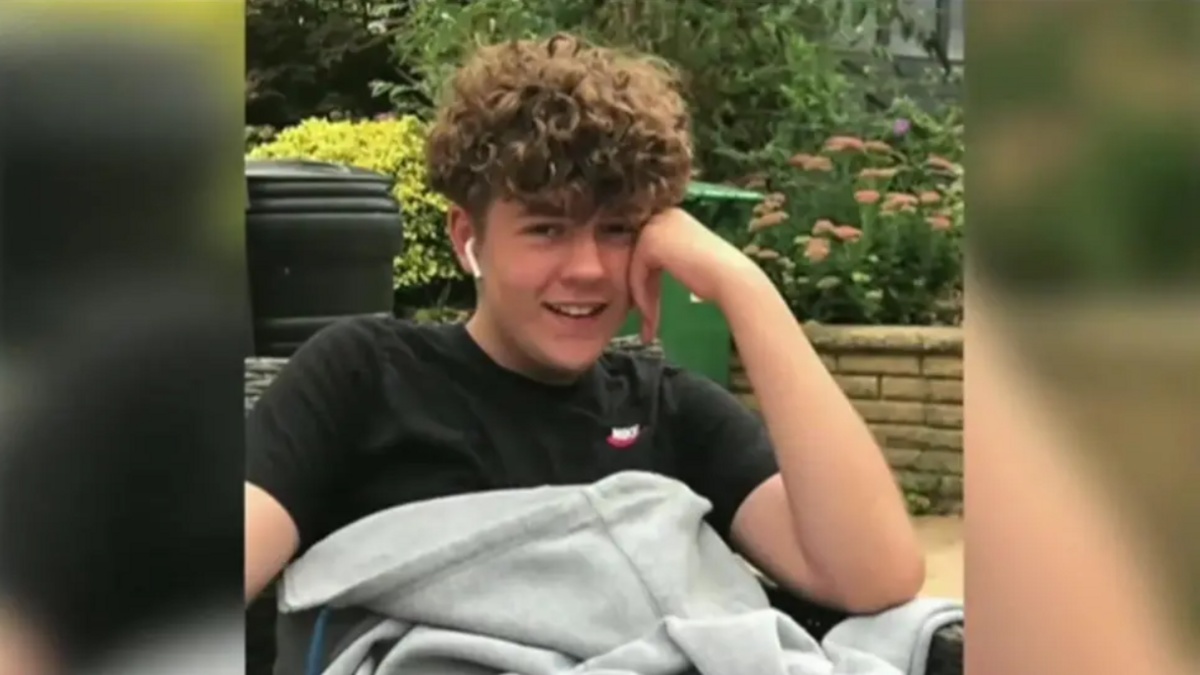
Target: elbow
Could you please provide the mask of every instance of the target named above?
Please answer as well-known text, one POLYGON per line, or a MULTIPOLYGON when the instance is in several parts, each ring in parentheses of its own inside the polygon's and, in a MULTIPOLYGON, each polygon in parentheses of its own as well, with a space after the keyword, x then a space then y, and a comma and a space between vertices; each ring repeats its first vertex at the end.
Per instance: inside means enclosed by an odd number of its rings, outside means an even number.
POLYGON ((923 554, 919 551, 907 557, 896 566, 888 581, 880 590, 878 607, 873 608, 875 612, 881 611, 905 604, 916 599, 924 586, 926 578, 926 562, 923 554))
POLYGON ((865 615, 876 614, 912 601, 917 598, 924 585, 926 576, 926 566, 924 556, 918 553, 890 559, 887 567, 872 574, 870 580, 864 579, 846 588, 839 599, 843 610, 856 615, 865 615))

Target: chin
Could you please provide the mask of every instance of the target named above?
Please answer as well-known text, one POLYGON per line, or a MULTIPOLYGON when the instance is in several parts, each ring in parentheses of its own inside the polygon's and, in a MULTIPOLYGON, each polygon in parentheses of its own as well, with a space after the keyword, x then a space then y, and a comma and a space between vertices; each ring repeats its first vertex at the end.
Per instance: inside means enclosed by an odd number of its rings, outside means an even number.
POLYGON ((582 345, 553 345, 542 351, 543 356, 542 361, 549 368, 567 374, 577 375, 587 371, 597 362, 603 353, 606 343, 596 346, 586 347, 582 345))
POLYGON ((585 353, 576 352, 569 354, 557 354, 548 361, 557 369, 566 372, 577 374, 583 373, 592 367, 599 359, 602 354, 602 350, 592 350, 585 353))

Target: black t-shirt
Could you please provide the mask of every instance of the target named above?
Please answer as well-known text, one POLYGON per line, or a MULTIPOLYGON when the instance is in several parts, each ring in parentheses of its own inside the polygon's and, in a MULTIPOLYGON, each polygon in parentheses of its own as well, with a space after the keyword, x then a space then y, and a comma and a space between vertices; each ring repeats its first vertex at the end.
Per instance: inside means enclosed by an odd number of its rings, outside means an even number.
POLYGON ((340 527, 386 508, 438 497, 483 490, 589 483, 623 470, 650 471, 677 478, 714 503, 709 523, 727 539, 734 514, 748 493, 777 471, 776 461, 761 420, 718 384, 650 357, 618 353, 604 355, 594 368, 572 385, 556 386, 536 382, 499 366, 476 344, 462 325, 421 325, 399 320, 351 319, 325 329, 302 347, 255 406, 247 421, 247 480, 272 494, 292 516, 300 530, 301 552, 340 527))

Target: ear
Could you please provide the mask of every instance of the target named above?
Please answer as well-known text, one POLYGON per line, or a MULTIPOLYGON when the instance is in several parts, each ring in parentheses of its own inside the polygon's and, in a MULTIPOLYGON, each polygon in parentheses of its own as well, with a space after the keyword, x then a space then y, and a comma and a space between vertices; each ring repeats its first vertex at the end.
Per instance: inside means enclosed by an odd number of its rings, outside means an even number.
POLYGON ((452 205, 447 212, 447 232, 460 265, 463 270, 469 274, 473 273, 467 257, 466 248, 468 241, 475 239, 478 243, 478 233, 473 220, 466 210, 456 205, 452 205))

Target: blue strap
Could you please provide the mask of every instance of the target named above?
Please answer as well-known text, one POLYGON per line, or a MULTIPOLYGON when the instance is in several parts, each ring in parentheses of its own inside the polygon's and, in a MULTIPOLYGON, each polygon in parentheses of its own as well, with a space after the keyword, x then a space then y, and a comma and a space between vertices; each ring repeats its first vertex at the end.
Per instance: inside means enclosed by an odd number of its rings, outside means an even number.
POLYGON ((306 675, 320 675, 324 668, 325 658, 325 636, 331 608, 323 608, 319 613, 316 619, 313 633, 306 660, 306 675))

